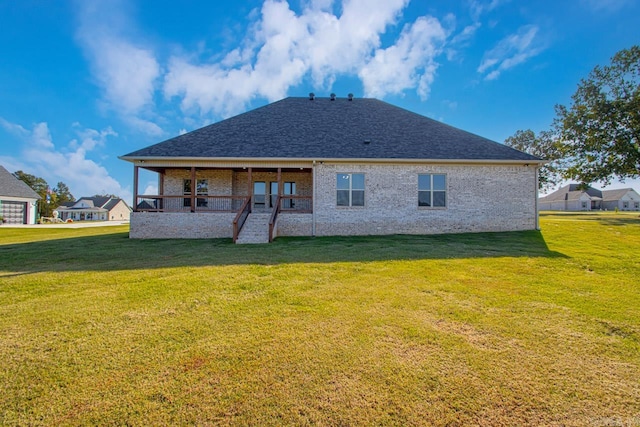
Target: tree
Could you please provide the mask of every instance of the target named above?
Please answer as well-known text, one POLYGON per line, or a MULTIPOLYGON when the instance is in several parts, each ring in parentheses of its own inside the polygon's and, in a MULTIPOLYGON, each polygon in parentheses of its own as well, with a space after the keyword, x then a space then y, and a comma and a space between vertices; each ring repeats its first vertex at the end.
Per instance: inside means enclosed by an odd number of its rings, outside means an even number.
POLYGON ((537 137, 531 129, 519 130, 512 136, 508 137, 505 141, 505 145, 549 161, 539 169, 539 188, 542 190, 550 189, 556 186, 562 179, 562 175, 560 166, 561 162, 561 156, 557 144, 557 139, 551 131, 541 131, 537 137))
POLYGON ((62 202, 75 200, 73 196, 70 192, 68 186, 62 182, 58 183, 56 188, 51 190, 46 180, 24 172, 22 170, 12 173, 15 177, 21 180, 31 187, 41 198, 38 203, 38 215, 41 217, 51 217, 54 209, 62 202))
POLYGON ((603 67, 596 66, 586 79, 581 80, 577 90, 572 97, 573 102, 570 108, 560 105, 556 107, 557 117, 555 125, 560 135, 561 142, 559 147, 568 164, 564 174, 567 179, 576 179, 584 183, 600 181, 607 185, 614 176, 622 180, 640 176, 640 46, 634 46, 617 53, 611 60, 611 64, 603 67))
POLYGON ((56 196, 58 206, 66 202, 75 202, 75 197, 71 193, 68 186, 62 182, 58 182, 57 187, 53 189, 56 196))
POLYGON ((42 197, 45 195, 48 188, 48 184, 44 179, 24 172, 20 170, 13 173, 16 178, 24 182, 42 197))

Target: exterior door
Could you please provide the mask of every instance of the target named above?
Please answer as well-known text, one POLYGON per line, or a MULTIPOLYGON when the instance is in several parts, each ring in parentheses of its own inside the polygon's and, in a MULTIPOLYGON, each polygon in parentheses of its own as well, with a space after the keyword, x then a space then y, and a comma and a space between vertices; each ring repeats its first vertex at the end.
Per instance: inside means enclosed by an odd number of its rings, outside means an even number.
POLYGON ((270 202, 269 207, 274 207, 275 205, 278 194, 278 183, 277 181, 273 181, 271 182, 270 183, 270 202))
POLYGON ((262 181, 255 181, 253 187, 253 199, 254 207, 259 208, 265 208, 266 196, 266 183, 262 181))

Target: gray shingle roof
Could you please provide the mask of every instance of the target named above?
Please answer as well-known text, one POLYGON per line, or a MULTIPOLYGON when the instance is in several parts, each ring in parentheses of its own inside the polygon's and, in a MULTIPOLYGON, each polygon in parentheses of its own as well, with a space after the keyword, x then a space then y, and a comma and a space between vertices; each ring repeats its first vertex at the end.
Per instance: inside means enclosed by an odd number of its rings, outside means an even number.
POLYGON ((332 101, 328 98, 287 98, 262 107, 122 156, 126 161, 138 158, 248 158, 343 159, 422 159, 445 160, 505 160, 538 162, 538 158, 484 138, 375 99, 356 98, 351 101, 341 98, 332 101))
POLYGON ((608 201, 615 201, 619 200, 630 191, 636 191, 631 188, 624 188, 626 189, 621 189, 603 190, 602 192, 602 196, 603 200, 608 201))
POLYGON ((6 169, 2 166, 0 166, 0 196, 15 197, 36 199, 40 199, 40 196, 30 187, 24 182, 18 179, 6 169))
MULTIPOLYGON (((122 199, 118 198, 98 196, 94 197, 82 197, 74 202, 70 202, 60 205, 71 209, 76 204, 81 201, 86 201, 88 205, 96 207, 103 208, 110 211, 114 207, 121 201, 122 201, 126 204, 122 199)), ((81 209, 88 209, 86 208, 78 208, 81 209)))
POLYGON ((585 193, 592 197, 601 198, 603 192, 599 190, 589 186, 586 190, 581 188, 580 184, 569 184, 548 195, 539 199, 542 201, 547 202, 556 201, 571 200, 575 200, 579 199, 582 194, 585 193))
POLYGON ((125 201, 119 198, 112 198, 104 205, 103 206, 104 208, 110 211, 112 209, 121 201, 128 207, 128 206, 125 201))

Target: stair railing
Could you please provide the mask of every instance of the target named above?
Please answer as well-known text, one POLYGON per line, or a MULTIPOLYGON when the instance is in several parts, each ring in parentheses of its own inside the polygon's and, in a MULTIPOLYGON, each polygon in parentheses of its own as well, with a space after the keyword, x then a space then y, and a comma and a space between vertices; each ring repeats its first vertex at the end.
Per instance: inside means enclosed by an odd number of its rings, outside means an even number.
POLYGON ((248 216, 251 212, 251 196, 248 196, 243 203, 236 216, 233 222, 233 242, 236 243, 240 232, 248 216))
POLYGON ((269 224, 269 242, 270 244, 273 240, 273 234, 278 214, 280 210, 281 201, 281 197, 278 195, 276 199, 275 206, 273 209, 270 219, 269 224))

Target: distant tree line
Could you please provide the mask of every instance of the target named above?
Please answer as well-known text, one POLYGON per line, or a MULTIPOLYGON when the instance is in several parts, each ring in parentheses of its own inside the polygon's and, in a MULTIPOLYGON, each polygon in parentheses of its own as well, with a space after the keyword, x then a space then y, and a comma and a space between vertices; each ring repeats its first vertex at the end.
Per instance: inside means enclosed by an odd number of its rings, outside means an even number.
POLYGON ((550 189, 563 180, 575 180, 585 185, 598 181, 608 184, 614 178, 636 178, 640 176, 640 46, 634 45, 615 54, 608 66, 596 66, 586 78, 581 80, 572 98, 572 104, 568 107, 561 105, 555 106, 556 116, 550 130, 541 132, 537 135, 531 130, 520 130, 504 141, 507 145, 549 161, 540 171, 540 189, 550 189))
POLYGON ((68 186, 63 182, 58 182, 56 186, 52 189, 45 179, 24 172, 20 170, 13 173, 15 177, 29 185, 41 198, 38 202, 37 212, 40 217, 49 217, 53 215, 53 210, 63 203, 76 201, 74 197, 71 193, 68 186))

